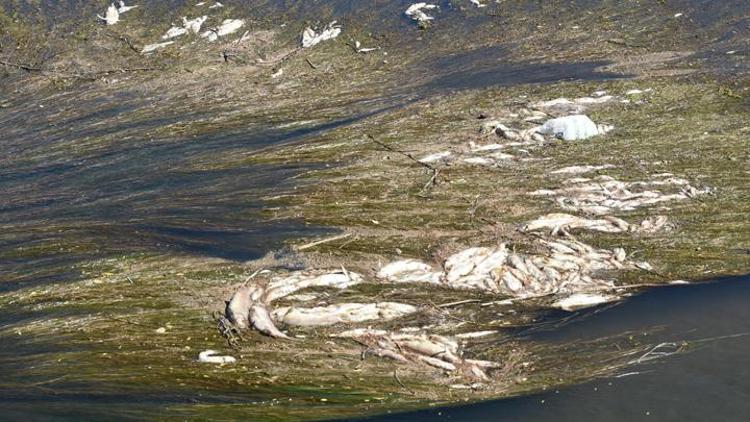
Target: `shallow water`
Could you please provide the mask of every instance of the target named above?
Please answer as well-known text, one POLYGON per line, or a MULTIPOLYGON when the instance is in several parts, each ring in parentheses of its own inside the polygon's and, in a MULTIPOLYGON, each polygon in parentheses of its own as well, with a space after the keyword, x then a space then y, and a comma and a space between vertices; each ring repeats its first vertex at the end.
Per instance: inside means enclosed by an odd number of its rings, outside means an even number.
MULTIPOLYGON (((167 138, 151 135, 161 126, 209 117, 201 113, 183 109, 130 118, 151 106, 136 93, 124 91, 105 96, 92 96, 76 91, 10 99, 10 107, 0 109, 0 122, 3 153, 0 157, 0 252, 39 248, 42 253, 5 255, 0 263, 0 293, 80 278, 75 263, 136 252, 173 252, 242 262, 278 248, 287 239, 324 233, 326 229, 293 221, 269 222, 258 218, 264 196, 294 184, 292 177, 312 167, 304 163, 236 166, 228 169, 197 170, 193 165, 223 153, 247 155, 258 149, 294 142, 303 143, 336 127, 352 124, 404 101, 365 101, 325 123, 298 129, 280 128, 284 123, 249 119, 242 128, 213 130, 195 137, 167 138), (81 244, 81 249, 69 249, 71 243, 81 244)), ((643 373, 623 378, 600 380, 556 392, 465 407, 391 416, 384 420, 470 419, 487 420, 578 420, 587 416, 600 420, 633 420, 649 413, 660 418, 743 420, 750 412, 745 405, 750 385, 744 381, 750 344, 744 336, 695 343, 700 340, 750 331, 746 304, 750 296, 746 278, 707 285, 652 290, 612 308, 577 313, 573 320, 563 314, 551 315, 547 324, 515 334, 520 337, 559 344, 642 331, 652 333, 651 341, 689 341, 698 348, 635 368, 643 373)), ((169 381, 162 388, 123 386, 116 380, 108 384, 24 379, 25 357, 69 351, 62 338, 38 343, 4 337, 0 357, 0 409, 4 419, 135 419, 161 416, 164 406, 218 403, 240 404, 269 398, 266 392, 231 389, 202 393, 181 389, 169 381), (13 382, 24 384, 25 388, 5 387, 13 382)), ((598 71, 603 61, 546 64, 507 61, 507 50, 502 46, 436 57, 422 64, 429 81, 400 93, 401 98, 446 94, 456 90, 573 80, 594 80, 628 76, 598 71)), ((304 1, 241 2, 238 7, 249 12, 263 2, 266 17, 281 9, 286 20, 324 23, 336 18, 348 25, 357 22, 400 37, 419 48, 421 34, 402 13, 409 1, 304 1)), ((668 1, 665 11, 683 10, 705 28, 728 23, 703 55, 723 59, 725 49, 746 45, 748 21, 745 2, 668 1)), ((433 29, 438 36, 460 28, 476 28, 488 19, 443 0, 440 24, 433 29)), ((91 19, 98 10, 88 2, 38 2, 50 25, 71 17, 91 19)), ((0 310, 0 326, 61 316, 50 312, 16 308, 0 310)), ((533 13, 545 8, 541 2, 515 2, 502 11, 501 18, 511 24, 513 13, 533 13)), ((172 13, 179 1, 142 3, 172 13)), ((34 2, 13 2, 21 13, 35 13, 34 2)), ((603 2, 571 1, 564 6, 585 9, 603 2)), ((65 378, 64 365, 58 375, 65 378)))
MULTIPOLYGON (((750 286, 750 277, 738 277, 698 285, 657 288, 640 294, 617 305, 577 312, 572 318, 566 315, 564 319, 551 317, 547 322, 531 330, 519 332, 518 336, 545 342, 564 344, 629 333, 634 336, 648 335, 653 344, 667 343, 686 344, 686 349, 678 354, 642 358, 643 363, 632 365, 616 376, 600 379, 580 385, 528 396, 453 408, 444 408, 365 419, 369 421, 575 421, 586 420, 609 421, 655 420, 666 421, 744 421, 750 418, 750 286)), ((667 352, 675 350, 671 344, 656 350, 667 352)))

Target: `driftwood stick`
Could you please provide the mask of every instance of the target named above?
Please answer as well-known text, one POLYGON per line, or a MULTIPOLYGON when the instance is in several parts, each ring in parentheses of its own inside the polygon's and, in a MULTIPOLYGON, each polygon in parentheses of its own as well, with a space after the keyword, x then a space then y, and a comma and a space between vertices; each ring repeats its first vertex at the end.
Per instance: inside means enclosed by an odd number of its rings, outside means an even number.
POLYGON ((420 195, 432 187, 436 185, 441 169, 430 164, 421 161, 417 159, 411 154, 407 152, 398 150, 366 133, 366 137, 370 140, 388 151, 402 155, 406 157, 417 164, 430 170, 432 174, 430 178, 420 191, 420 195))
POLYGON ((129 38, 123 35, 111 32, 105 32, 105 35, 109 37, 123 42, 128 46, 130 50, 134 51, 136 53, 140 54, 140 49, 139 49, 133 44, 129 38))
POLYGON ((479 303, 481 302, 481 300, 475 299, 467 299, 469 300, 465 300, 453 302, 437 305, 438 308, 447 308, 462 305, 464 304, 479 303))
POLYGON ((320 240, 296 247, 295 246, 295 250, 300 251, 306 250, 319 245, 330 242, 343 239, 350 237, 353 233, 345 233, 340 235, 339 235, 320 240))
POLYGON ((35 71, 37 72, 41 72, 45 71, 44 69, 37 67, 20 63, 14 63, 0 60, 0 65, 17 68, 20 69, 31 72, 35 71))

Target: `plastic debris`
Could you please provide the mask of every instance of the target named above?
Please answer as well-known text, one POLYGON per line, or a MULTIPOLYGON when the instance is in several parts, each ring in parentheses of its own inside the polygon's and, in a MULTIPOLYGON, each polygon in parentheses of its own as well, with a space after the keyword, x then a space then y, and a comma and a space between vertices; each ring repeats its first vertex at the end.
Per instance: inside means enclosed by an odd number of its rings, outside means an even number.
POLYGON ((198 361, 202 363, 209 363, 220 364, 235 363, 237 358, 230 356, 217 356, 217 352, 213 350, 207 350, 199 353, 198 361))
POLYGON ((106 23, 106 25, 114 25, 119 22, 119 12, 117 7, 112 3, 107 9, 104 17, 97 15, 98 18, 106 23))
POLYGON ((612 126, 595 124, 590 118, 584 115, 573 115, 549 120, 536 131, 545 135, 550 135, 566 141, 570 141, 587 139, 599 135, 604 134, 612 130, 612 126))
POLYGON ((308 48, 316 45, 324 41, 336 38, 341 32, 341 27, 335 20, 327 25, 324 29, 317 33, 313 28, 307 27, 303 32, 301 42, 303 48, 308 48))

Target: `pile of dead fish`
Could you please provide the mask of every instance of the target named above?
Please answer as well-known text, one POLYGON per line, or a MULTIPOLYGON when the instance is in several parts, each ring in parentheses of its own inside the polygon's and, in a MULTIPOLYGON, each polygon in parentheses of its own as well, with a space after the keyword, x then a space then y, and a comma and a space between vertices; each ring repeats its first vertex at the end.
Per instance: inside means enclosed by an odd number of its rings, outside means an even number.
POLYGON ((612 282, 596 278, 594 273, 601 270, 615 270, 639 268, 650 269, 648 263, 630 261, 621 247, 613 250, 597 249, 573 239, 546 240, 540 238, 536 245, 543 253, 526 254, 510 251, 505 244, 495 247, 476 247, 463 250, 449 257, 444 264, 444 269, 438 270, 427 264, 416 260, 404 260, 393 262, 383 267, 378 273, 378 278, 393 283, 428 283, 451 289, 476 290, 516 298, 524 298, 607 289, 613 286, 612 282))
POLYGON ((563 213, 552 213, 540 217, 528 223, 523 227, 523 231, 529 232, 542 231, 548 231, 552 236, 561 235, 568 235, 581 230, 585 230, 596 231, 606 233, 625 233, 629 232, 633 233, 644 232, 648 233, 657 231, 666 226, 668 222, 667 216, 658 216, 650 217, 646 219, 638 225, 631 224, 624 220, 613 216, 607 216, 597 219, 585 218, 563 213))
POLYGON ((420 362, 436 368, 451 372, 458 372, 467 377, 484 381, 489 380, 485 370, 501 367, 496 362, 463 358, 460 347, 457 341, 450 337, 420 333, 416 334, 373 329, 367 328, 350 330, 334 335, 334 337, 352 339, 367 347, 367 351, 379 357, 387 358, 406 363, 411 362, 420 362))
MULTIPOLYGON (((226 311, 227 318, 239 328, 243 329, 251 326, 263 333, 273 337, 282 338, 289 338, 276 327, 269 309, 273 302, 290 295, 300 290, 313 287, 325 287, 343 289, 363 282, 363 278, 358 274, 341 270, 341 272, 300 271, 283 276, 275 276, 266 282, 256 281, 251 280, 236 292, 227 304, 226 311)), ((317 315, 322 319, 327 317, 331 324, 345 321, 347 317, 347 312, 340 309, 328 308, 318 310, 317 315)), ((286 309, 275 312, 276 317, 283 319, 289 317, 290 322, 299 320, 298 315, 303 314, 310 319, 313 315, 313 310, 299 310, 286 309)), ((320 322, 315 325, 331 325, 320 322)), ((394 308, 393 312, 397 313, 400 311, 394 308)))
MULTIPOLYGON (((418 312, 419 308, 412 305, 393 302, 385 302, 364 304, 358 303, 343 303, 317 307, 283 306, 270 311, 273 302, 282 298, 294 299, 292 295, 302 289, 320 287, 343 289, 365 282, 361 275, 343 270, 334 272, 300 271, 272 276, 266 281, 253 278, 236 292, 226 306, 226 317, 239 329, 253 328, 272 337, 286 339, 292 338, 277 328, 277 324, 292 326, 314 327, 358 323, 370 321, 386 321, 418 312)), ((486 370, 498 366, 492 362, 464 359, 458 343, 452 338, 422 333, 395 333, 367 328, 348 330, 332 335, 332 337, 352 339, 363 345, 374 355, 403 362, 419 363, 482 380, 488 379, 486 370)), ((215 357, 212 350, 200 355, 200 362, 232 363, 227 357, 215 357)))
MULTIPOLYGON (((618 248, 613 250, 597 249, 573 239, 545 240, 541 238, 536 246, 540 253, 524 254, 511 251, 505 246, 468 248, 450 256, 439 269, 418 260, 399 260, 383 266, 377 273, 377 282, 390 284, 411 283, 425 283, 452 289, 472 290, 509 297, 522 298, 600 290, 613 287, 612 282, 595 278, 594 273, 600 270, 615 270, 631 268, 649 268, 648 264, 629 260, 624 250, 618 248)), ((356 323, 370 321, 385 321, 418 312, 419 308, 412 305, 393 302, 369 303, 345 303, 316 307, 285 306, 270 310, 273 302, 307 288, 320 287, 343 289, 366 282, 362 275, 343 270, 335 272, 303 271, 273 276, 267 281, 251 280, 234 294, 226 309, 227 316, 239 329, 252 327, 272 337, 289 338, 276 327, 276 323, 294 326, 328 326, 343 323, 356 323)))
MULTIPOLYGON (((623 249, 597 249, 571 238, 552 240, 539 239, 534 254, 513 252, 505 244, 494 247, 474 247, 460 251, 446 259, 439 268, 418 260, 401 260, 392 262, 380 268, 374 280, 367 281, 363 276, 343 269, 334 272, 316 271, 298 271, 276 275, 266 271, 250 279, 236 291, 226 306, 226 317, 239 329, 252 328, 271 337, 289 339, 294 337, 280 330, 277 326, 319 327, 388 321, 421 312, 420 306, 395 302, 359 303, 335 303, 322 306, 281 306, 274 308, 274 302, 284 298, 288 301, 305 302, 318 297, 298 292, 304 289, 322 287, 343 290, 366 282, 384 284, 422 283, 446 288, 481 292, 488 295, 521 299, 545 296, 559 297, 554 306, 566 309, 596 304, 616 298, 605 293, 614 289, 614 282, 597 277, 598 272, 637 268, 650 269, 649 264, 630 260, 623 249)), ((348 330, 331 335, 336 338, 353 339, 375 355, 403 362, 421 363, 473 379, 488 380, 487 370, 497 367, 497 363, 463 358, 459 345, 454 338, 421 332, 391 332, 367 327, 348 330)))
POLYGON ((672 201, 686 200, 709 192, 708 189, 697 189, 686 180, 667 173, 653 175, 651 180, 634 182, 625 182, 617 180, 610 176, 602 175, 592 178, 579 177, 566 180, 561 188, 539 190, 529 193, 530 196, 544 197, 553 200, 564 210, 594 215, 605 215, 620 211, 631 211, 639 208, 672 201), (661 192, 668 188, 671 192, 661 192))

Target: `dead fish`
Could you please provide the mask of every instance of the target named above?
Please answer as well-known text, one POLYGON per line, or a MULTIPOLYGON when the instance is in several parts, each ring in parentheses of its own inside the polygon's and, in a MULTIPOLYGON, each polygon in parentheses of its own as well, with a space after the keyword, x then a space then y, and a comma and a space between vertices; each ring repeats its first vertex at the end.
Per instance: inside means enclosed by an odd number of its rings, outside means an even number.
POLYGON ((255 303, 250 308, 249 317, 253 327, 262 333, 275 338, 291 339, 289 337, 278 329, 273 322, 266 306, 259 303, 255 303))
POLYGON ((383 348, 377 348, 375 349, 370 349, 376 356, 380 357, 389 358, 401 362, 408 362, 407 358, 400 354, 391 350, 383 348))
POLYGON ((245 286, 237 290, 232 297, 226 304, 225 315, 234 325, 241 329, 247 329, 249 326, 249 315, 251 303, 250 298, 250 287, 245 286))
POLYGON ((451 363, 443 361, 443 360, 427 356, 419 356, 418 359, 431 366, 449 371, 456 371, 456 366, 451 363))

